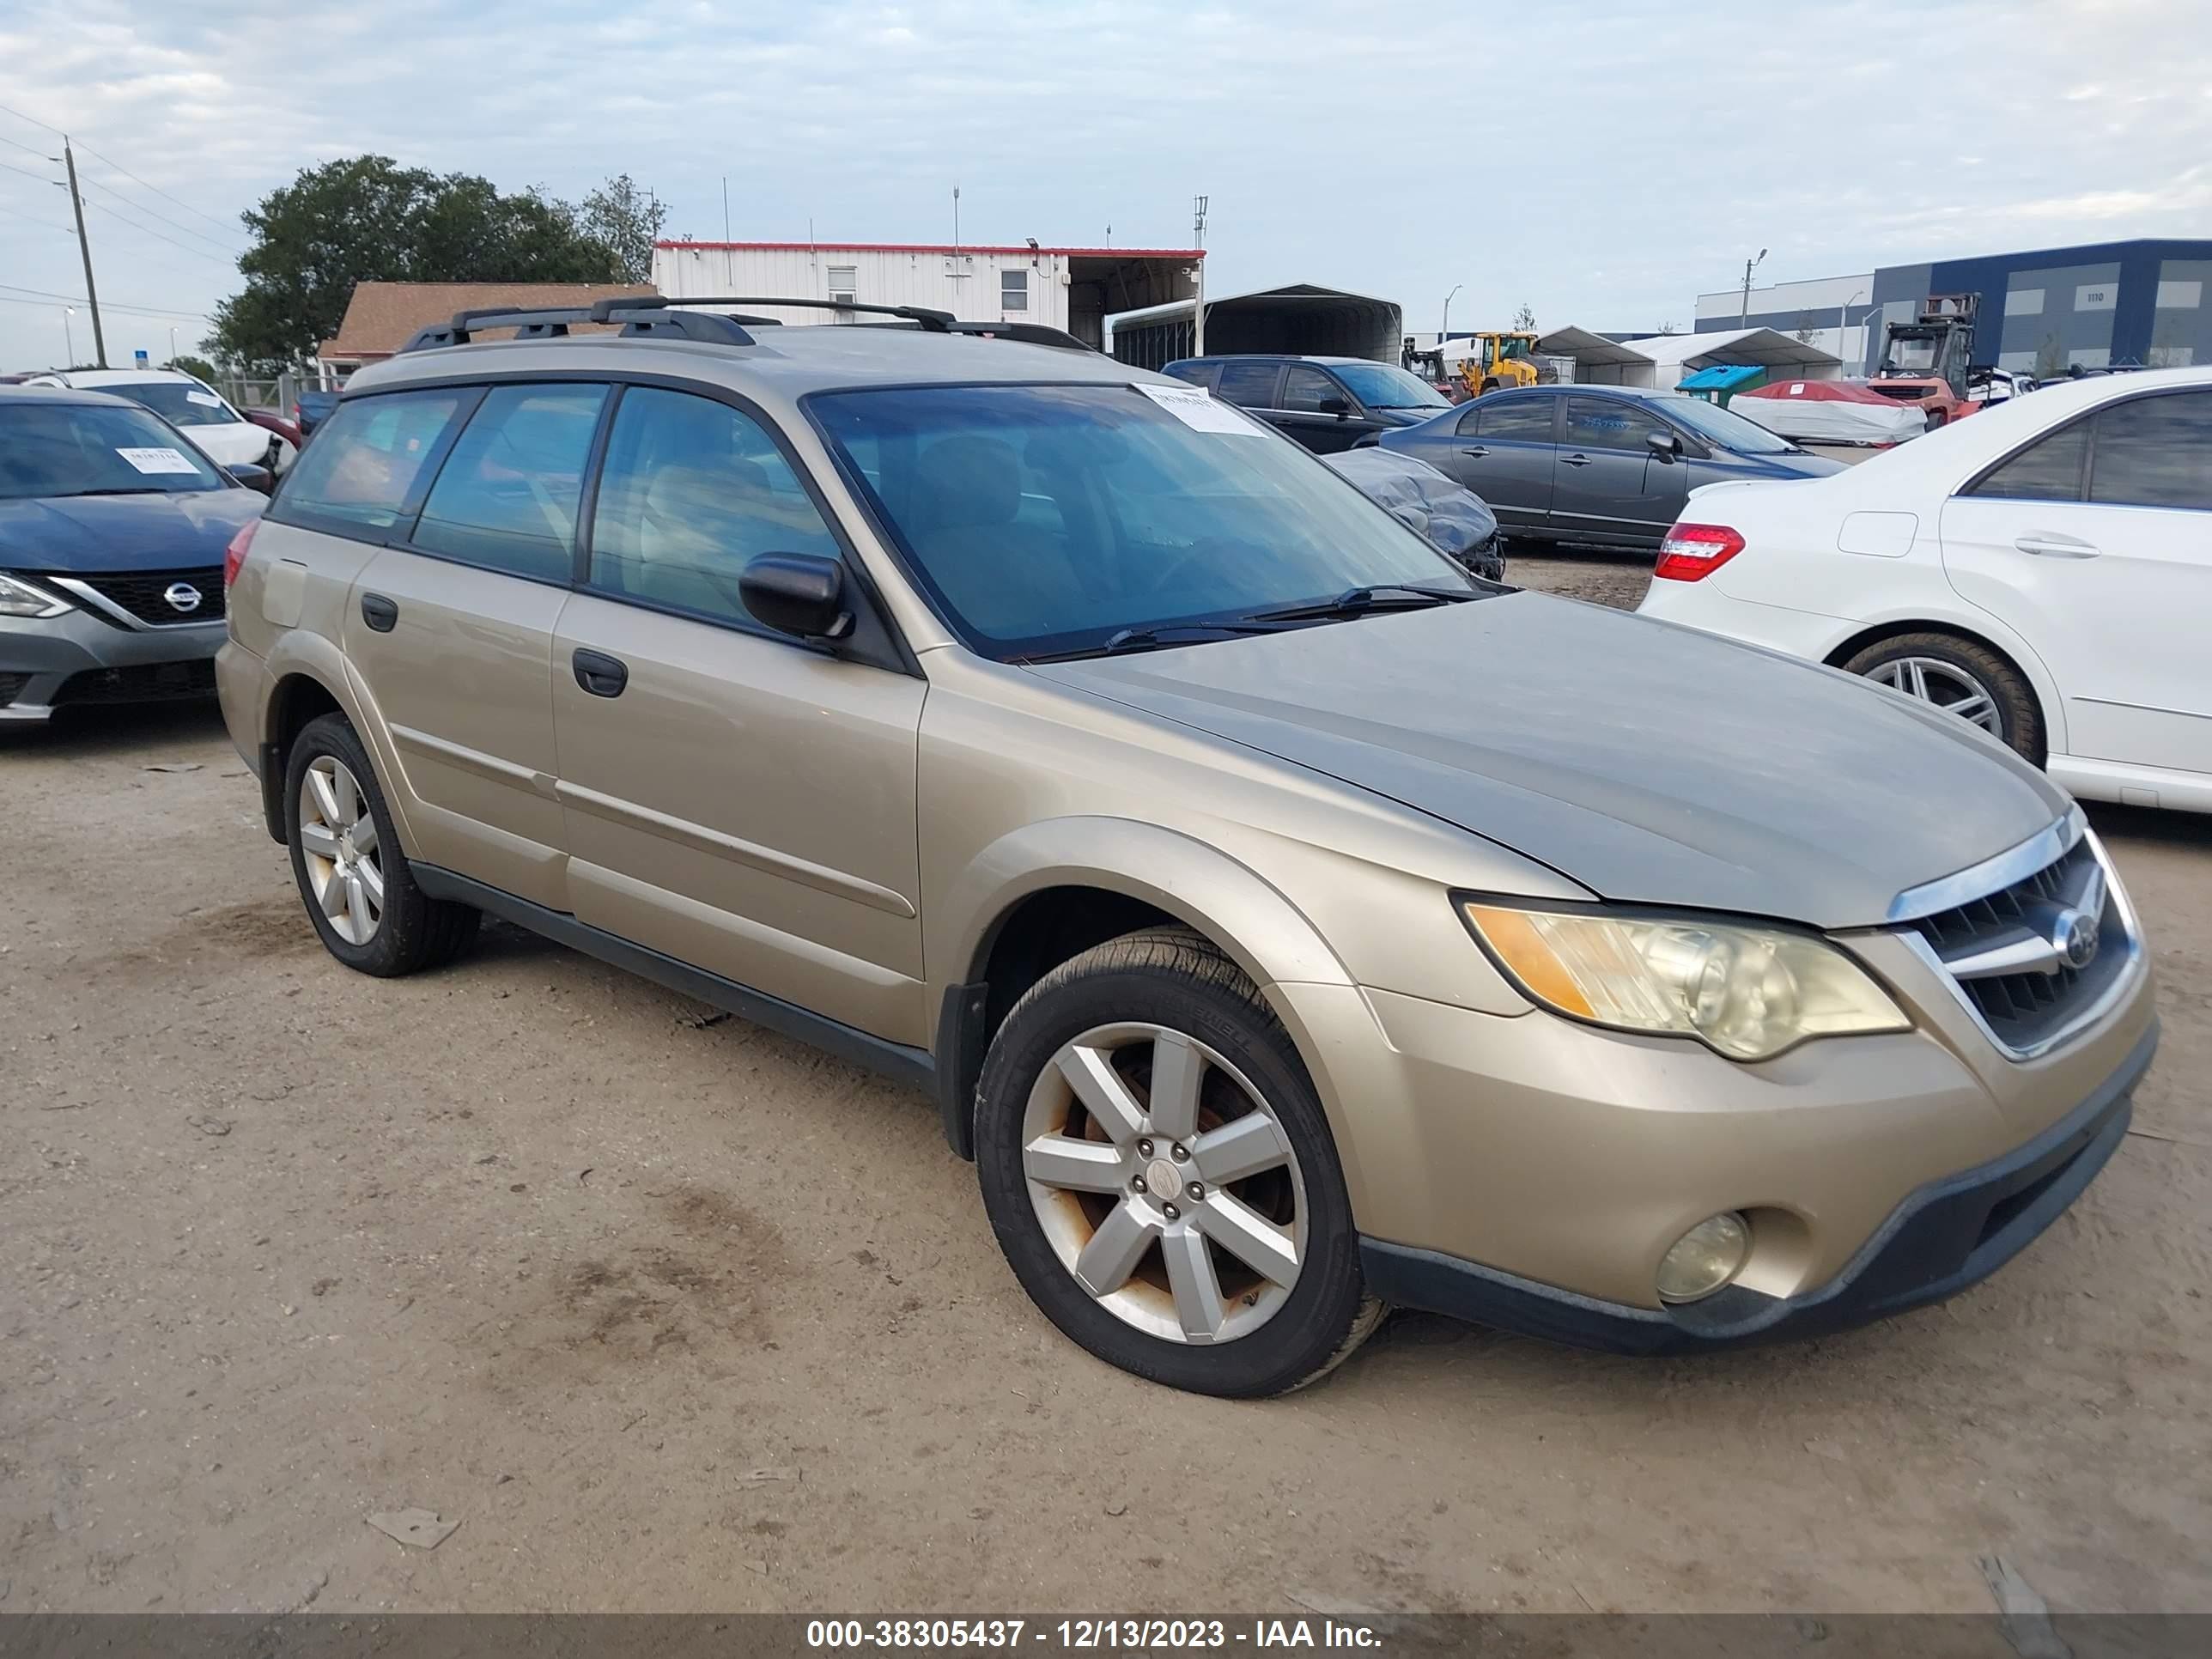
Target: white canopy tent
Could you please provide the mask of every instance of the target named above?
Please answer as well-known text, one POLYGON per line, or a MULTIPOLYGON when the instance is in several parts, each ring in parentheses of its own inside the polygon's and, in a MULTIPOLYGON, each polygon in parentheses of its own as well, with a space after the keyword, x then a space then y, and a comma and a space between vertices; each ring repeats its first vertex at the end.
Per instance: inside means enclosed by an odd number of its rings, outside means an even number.
POLYGON ((1671 390, 1694 371, 1717 364, 1766 367, 1771 376, 1816 380, 1839 378, 1843 362, 1832 353, 1768 328, 1654 336, 1619 342, 1572 325, 1547 332, 1537 343, 1540 354, 1572 359, 1577 382, 1621 385, 1671 390))

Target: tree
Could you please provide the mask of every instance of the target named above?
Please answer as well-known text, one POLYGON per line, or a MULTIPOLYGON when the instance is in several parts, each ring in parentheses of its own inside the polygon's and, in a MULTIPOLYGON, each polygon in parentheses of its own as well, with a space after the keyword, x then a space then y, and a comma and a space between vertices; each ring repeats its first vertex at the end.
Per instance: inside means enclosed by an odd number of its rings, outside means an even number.
MULTIPOLYGON (((578 208, 536 189, 505 195, 485 178, 402 167, 389 157, 363 155, 304 170, 242 216, 254 244, 239 261, 246 288, 220 305, 207 348, 223 361, 263 368, 298 362, 337 331, 355 285, 362 281, 611 283, 624 280, 624 255, 586 224, 578 208)), ((626 179, 609 181, 599 195, 622 185, 634 210, 638 192, 626 179)))
POLYGON ((188 374, 204 381, 213 382, 217 372, 214 365, 203 358, 189 355, 182 355, 170 360, 165 366, 168 369, 188 374))
POLYGON ((1535 316, 1531 307, 1524 302, 1516 310, 1511 325, 1513 331, 1534 331, 1537 326, 1535 316))
POLYGON ((650 280, 653 250, 666 216, 666 207, 650 190, 639 188, 626 173, 611 177, 584 198, 578 213, 578 222, 586 234, 614 251, 621 280, 641 283, 650 280))
POLYGON ((1820 320, 1812 312, 1801 312, 1795 333, 1795 338, 1802 343, 1812 343, 1820 328, 1820 320))

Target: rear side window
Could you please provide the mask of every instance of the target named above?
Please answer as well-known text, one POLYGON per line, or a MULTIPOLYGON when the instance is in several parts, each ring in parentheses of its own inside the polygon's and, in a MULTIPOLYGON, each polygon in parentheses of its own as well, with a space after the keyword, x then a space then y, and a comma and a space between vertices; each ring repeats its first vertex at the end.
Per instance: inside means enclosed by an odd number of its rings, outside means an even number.
POLYGON ((730 621, 750 621, 739 592, 739 574, 751 559, 769 551, 840 557, 841 549, 781 451, 757 423, 737 410, 705 398, 656 389, 631 388, 617 409, 598 495, 592 534, 591 585, 609 593, 730 621))
POLYGON ((2089 498, 2101 503, 2212 511, 2212 392, 2184 392, 2136 398, 2103 409, 2098 415, 2089 498))
POLYGON ((487 392, 433 485, 410 541, 418 549, 511 574, 565 583, 571 579, 583 474, 607 387, 600 386, 508 385, 487 392))
POLYGON ((1966 493, 1976 496, 2035 501, 2077 501, 2081 498, 2083 472, 2087 453, 2090 421, 2079 419, 2069 426, 2051 432, 1989 472, 1966 493))
POLYGON ((1272 407, 1279 370, 1276 363, 1230 361, 1221 364, 1217 388, 1218 394, 1229 402, 1247 407, 1272 407))
POLYGON ((382 532, 411 517, 433 469, 449 442, 459 418, 478 395, 475 389, 445 388, 356 398, 343 403, 318 428, 313 443, 301 451, 283 481, 270 514, 280 520, 340 533, 382 532))
POLYGON ((1553 401, 1538 398, 1492 402, 1487 398, 1479 400, 1468 416, 1462 417, 1460 428, 1462 434, 1478 434, 1484 438, 1548 443, 1553 436, 1553 401))

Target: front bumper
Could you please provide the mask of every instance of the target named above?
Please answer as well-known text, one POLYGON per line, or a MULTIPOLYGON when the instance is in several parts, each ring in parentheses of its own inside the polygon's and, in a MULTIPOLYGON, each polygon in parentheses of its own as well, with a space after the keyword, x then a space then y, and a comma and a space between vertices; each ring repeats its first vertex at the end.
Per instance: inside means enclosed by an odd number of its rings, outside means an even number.
POLYGON ((41 722, 49 718, 55 707, 77 703, 138 702, 211 695, 215 690, 211 661, 227 635, 223 620, 130 629, 107 623, 80 608, 51 618, 0 618, 0 684, 9 691, 0 705, 0 723, 41 722))
POLYGON ((1948 1298, 1991 1274, 2045 1230, 2088 1185, 2124 1139, 2131 1115, 2130 1093, 2150 1064, 2159 1035, 2154 1021, 2118 1070, 2064 1118, 2011 1153, 1916 1189, 1899 1205, 1839 1274, 1809 1294, 1779 1297, 1735 1285, 1698 1303, 1653 1310, 1598 1300, 1432 1252, 1363 1237, 1360 1256, 1368 1289, 1384 1301, 1572 1345, 1624 1353, 1668 1354, 1813 1337, 1850 1328, 1948 1298))

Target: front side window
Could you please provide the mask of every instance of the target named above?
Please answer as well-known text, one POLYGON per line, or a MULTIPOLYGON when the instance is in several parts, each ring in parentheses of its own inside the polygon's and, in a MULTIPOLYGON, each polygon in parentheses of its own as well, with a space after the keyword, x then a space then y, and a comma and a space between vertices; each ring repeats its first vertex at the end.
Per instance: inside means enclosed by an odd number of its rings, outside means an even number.
POLYGON ((1286 369, 1278 408, 1304 412, 1332 412, 1350 407, 1350 402, 1342 387, 1320 369, 1303 365, 1294 365, 1286 369))
POLYGON ((227 482, 203 455, 148 412, 128 405, 9 401, 0 404, 0 500, 188 492, 224 489, 227 482))
POLYGON ((445 388, 361 398, 341 403, 316 428, 313 442, 301 451, 283 479, 270 513, 278 520, 340 532, 387 531, 410 515, 437 457, 442 453, 458 417, 477 396, 473 390, 445 388))
POLYGON ((841 550, 782 453, 758 424, 736 409, 699 396, 635 386, 625 392, 612 424, 592 524, 590 583, 611 594, 727 621, 750 621, 739 592, 739 574, 752 559, 770 551, 839 557, 841 550))
POLYGON ((2079 501, 2081 495, 2091 422, 2080 419, 2039 439, 1991 471, 1966 493, 1975 496, 2034 501, 2079 501))
POLYGON ((1029 271, 1024 268, 1001 270, 1001 310, 1011 312, 1025 312, 1029 307, 1029 271))
POLYGON ((2212 511, 2212 393, 2195 392, 2136 398, 2106 408, 2098 413, 2089 498, 2101 503, 2212 511))
POLYGON ((1620 399, 1571 398, 1568 404, 1565 444, 1577 448, 1644 452, 1648 435, 1668 431, 1663 423, 1620 399))
POLYGON ((1354 587, 1398 584, 1476 592, 1444 556, 1296 447, 1241 414, 1181 414, 1129 385, 929 386, 817 394, 806 401, 811 414, 864 488, 920 584, 977 648, 1002 660, 1100 648, 1124 630, 1214 623, 1273 608, 1328 601, 1354 587))
POLYGON ((608 390, 603 386, 507 385, 486 392, 433 485, 411 539, 418 549, 512 574, 565 583, 572 577, 578 507, 590 445, 608 390))

